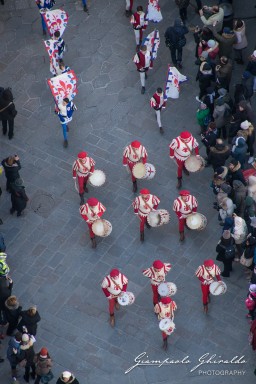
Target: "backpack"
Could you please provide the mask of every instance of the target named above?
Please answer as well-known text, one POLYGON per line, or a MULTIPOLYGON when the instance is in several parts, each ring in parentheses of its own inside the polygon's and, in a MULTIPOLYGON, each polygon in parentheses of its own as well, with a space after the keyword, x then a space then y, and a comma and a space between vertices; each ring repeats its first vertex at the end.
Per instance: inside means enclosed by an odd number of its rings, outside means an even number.
POLYGON ((225 259, 229 260, 232 259, 232 261, 235 257, 235 247, 234 245, 230 245, 226 247, 225 252, 225 259))

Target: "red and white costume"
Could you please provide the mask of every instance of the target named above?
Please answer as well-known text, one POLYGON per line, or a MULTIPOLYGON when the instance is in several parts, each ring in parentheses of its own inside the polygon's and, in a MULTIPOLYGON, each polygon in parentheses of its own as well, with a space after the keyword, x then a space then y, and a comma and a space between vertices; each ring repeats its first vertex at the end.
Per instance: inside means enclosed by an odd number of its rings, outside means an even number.
POLYGON ((153 295, 153 303, 155 306, 158 302, 159 295, 158 292, 158 287, 161 283, 165 282, 165 278, 167 274, 171 269, 171 264, 169 263, 163 263, 163 262, 159 260, 155 260, 152 266, 153 267, 148 268, 145 270, 143 270, 143 275, 151 279, 151 284, 153 295))
POLYGON ((152 210, 156 210, 160 202, 160 199, 154 195, 150 194, 150 191, 147 189, 141 189, 140 194, 145 196, 139 196, 135 198, 132 204, 134 209, 134 213, 139 215, 140 223, 140 232, 144 232, 144 228, 146 220, 148 215, 152 210))
POLYGON ((148 21, 146 18, 146 14, 142 11, 137 11, 131 16, 130 23, 132 24, 135 34, 136 45, 140 45, 142 41, 143 35, 143 31, 147 28, 148 22, 148 21))
POLYGON ((184 232, 184 226, 186 222, 186 218, 192 213, 197 211, 197 208, 198 204, 197 200, 194 196, 190 195, 189 191, 183 190, 181 191, 180 192, 180 196, 174 200, 173 207, 173 209, 177 216, 179 220, 179 232, 184 232), (182 196, 185 197, 186 201, 182 200, 182 196))
POLYGON ((215 281, 214 278, 216 277, 217 281, 221 281, 221 275, 220 277, 221 272, 219 267, 218 266, 214 264, 213 260, 205 260, 203 265, 199 266, 195 273, 196 277, 201 281, 202 299, 204 305, 208 305, 208 297, 210 292, 209 288, 211 283, 215 281))
POLYGON ((164 98, 164 94, 162 91, 161 93, 155 92, 153 96, 152 96, 150 100, 150 104, 151 108, 154 108, 155 110, 157 121, 159 128, 162 127, 161 120, 161 110, 166 107, 166 102, 164 98))
POLYGON ((151 54, 148 50, 144 51, 141 50, 137 53, 136 53, 133 59, 133 61, 135 64, 137 68, 137 70, 140 74, 141 86, 144 87, 145 87, 145 74, 148 70, 150 66, 151 62, 151 54))
POLYGON ((87 183, 89 177, 94 171, 95 167, 95 162, 92 158, 88 157, 86 152, 80 152, 77 159, 73 164, 73 178, 75 179, 77 178, 79 189, 79 194, 83 194, 85 191, 84 189, 87 183))
POLYGON ((89 198, 86 203, 86 204, 80 206, 79 210, 82 217, 87 223, 89 230, 91 240, 92 239, 96 236, 92 230, 92 225, 94 221, 98 219, 103 215, 106 210, 105 206, 99 202, 96 198, 89 198))
MULTIPOLYGON (((175 301, 168 297, 165 297, 161 299, 161 301, 157 304, 156 304, 154 308, 154 312, 158 315, 158 319, 159 321, 166 318, 170 318, 172 321, 174 318, 174 312, 177 308, 175 301)), ((162 334, 163 340, 168 338, 166 337, 170 334, 163 331, 162 334)))
POLYGON ((170 158, 173 159, 175 158, 178 168, 177 172, 177 176, 180 180, 182 177, 182 172, 185 165, 185 161, 190 157, 194 149, 195 154, 199 156, 199 150, 198 143, 194 137, 188 132, 184 131, 185 132, 181 132, 180 136, 179 136, 172 140, 169 147, 170 149, 170 158))
POLYGON ((126 276, 121 273, 116 269, 114 269, 103 280, 101 285, 102 289, 102 290, 109 301, 109 311, 110 315, 114 315, 114 308, 117 301, 117 297, 119 296, 121 292, 126 292, 128 283, 128 280, 126 276))
POLYGON ((132 170, 135 164, 141 162, 145 164, 147 160, 147 152, 144 146, 138 141, 133 141, 124 149, 123 156, 123 164, 124 166, 128 166, 131 172, 132 182, 135 182, 136 180, 132 173, 132 170))

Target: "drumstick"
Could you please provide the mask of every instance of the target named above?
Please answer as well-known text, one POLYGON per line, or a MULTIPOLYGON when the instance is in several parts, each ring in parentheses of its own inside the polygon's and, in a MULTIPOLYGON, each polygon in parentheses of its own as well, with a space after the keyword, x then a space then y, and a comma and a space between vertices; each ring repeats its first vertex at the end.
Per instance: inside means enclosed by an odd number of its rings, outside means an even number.
POLYGON ((220 285, 222 285, 222 282, 217 282, 218 284, 215 289, 214 288, 213 295, 215 293, 219 286, 220 285))

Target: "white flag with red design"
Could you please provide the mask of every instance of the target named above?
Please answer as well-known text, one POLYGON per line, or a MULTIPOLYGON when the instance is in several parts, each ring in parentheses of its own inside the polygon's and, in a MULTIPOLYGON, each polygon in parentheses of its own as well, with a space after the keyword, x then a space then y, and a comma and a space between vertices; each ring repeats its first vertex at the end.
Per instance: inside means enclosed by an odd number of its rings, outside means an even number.
POLYGON ((147 18, 147 20, 152 21, 157 23, 159 22, 163 19, 160 8, 159 4, 159 0, 148 0, 147 18))
POLYGON ((188 80, 186 76, 182 75, 177 69, 176 67, 172 67, 168 64, 168 71, 165 88, 165 94, 166 98, 171 98, 175 99, 179 98, 180 89, 180 85, 179 84, 188 80))
POLYGON ((160 38, 159 31, 157 30, 155 30, 149 34, 143 41, 142 45, 146 45, 148 50, 149 52, 150 50, 151 56, 150 69, 154 68, 153 67, 153 61, 157 58, 157 54, 160 43, 160 38))
POLYGON ((58 50, 55 45, 55 41, 51 39, 43 41, 47 52, 49 56, 50 64, 50 72, 54 75, 56 75, 58 66, 57 56, 58 52, 58 50))
POLYGON ((61 9, 56 9, 58 10, 48 10, 45 12, 41 12, 47 27, 48 31, 51 36, 53 36, 54 32, 58 31, 60 32, 60 36, 62 36, 64 32, 67 25, 68 19, 68 15, 65 11, 61 9))
POLYGON ((56 77, 53 77, 47 80, 47 82, 49 86, 55 101, 57 105, 61 103, 62 102, 64 98, 68 98, 70 101, 73 100, 77 93, 77 78, 73 70, 69 71, 56 77))

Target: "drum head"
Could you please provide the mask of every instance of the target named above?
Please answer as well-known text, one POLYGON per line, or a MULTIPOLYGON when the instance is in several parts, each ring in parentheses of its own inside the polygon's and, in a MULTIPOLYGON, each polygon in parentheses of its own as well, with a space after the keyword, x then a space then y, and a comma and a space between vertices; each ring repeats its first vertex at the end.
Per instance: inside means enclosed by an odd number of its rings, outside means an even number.
POLYGON ((146 163, 145 166, 145 176, 142 178, 149 180, 153 179, 156 173, 156 170, 154 165, 149 163, 146 163))
POLYGON ((106 180, 106 176, 104 172, 100 170, 95 170, 91 176, 90 176, 88 180, 89 184, 95 187, 99 187, 103 185, 104 184, 106 180))
POLYGON ((155 211, 153 211, 148 214, 147 219, 148 222, 151 227, 156 227, 160 225, 161 219, 159 212, 159 210, 155 211))
POLYGON ((216 282, 211 283, 209 288, 212 295, 216 295, 216 296, 224 294, 227 290, 227 286, 223 281, 219 282, 218 281, 216 282))
POLYGON ((133 293, 131 292, 122 292, 118 297, 117 299, 119 304, 122 306, 130 305, 134 303, 135 299, 135 297, 133 293))
POLYGON ((138 163, 134 165, 132 169, 133 176, 138 179, 142 179, 145 176, 146 172, 146 168, 144 164, 142 163, 138 163))
POLYGON ((159 325, 160 330, 162 331, 166 331, 170 329, 171 328, 175 329, 175 325, 171 319, 170 318, 167 318, 160 320, 159 325))
POLYGON ((168 296, 172 296, 176 294, 177 290, 177 288, 176 284, 172 283, 173 282, 169 282, 167 283, 168 289, 168 296))
POLYGON ((202 157, 198 157, 194 155, 191 155, 185 162, 185 166, 188 171, 194 173, 192 172, 197 172, 202 169, 204 168, 204 161, 202 157))
POLYGON ((207 224, 207 220, 205 216, 199 213, 193 213, 186 218, 186 223, 189 228, 193 230, 201 230, 205 228, 207 224))
POLYGON ((162 282, 164 283, 159 284, 158 288, 158 292, 160 296, 165 297, 169 295, 169 291, 167 283, 166 283, 162 282))
POLYGON ((96 219, 92 225, 92 230, 96 236, 105 237, 109 235, 112 231, 112 226, 110 222, 104 219, 96 219))

